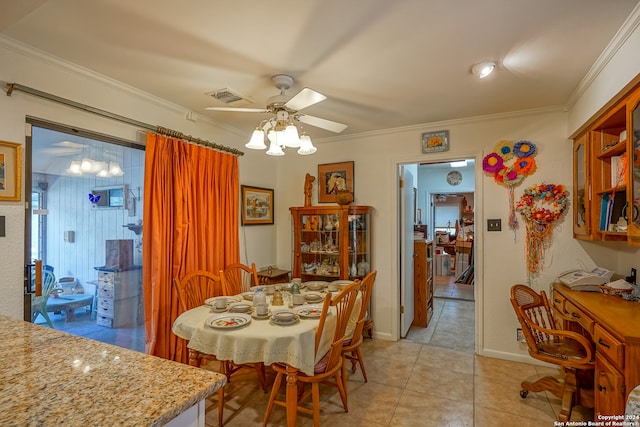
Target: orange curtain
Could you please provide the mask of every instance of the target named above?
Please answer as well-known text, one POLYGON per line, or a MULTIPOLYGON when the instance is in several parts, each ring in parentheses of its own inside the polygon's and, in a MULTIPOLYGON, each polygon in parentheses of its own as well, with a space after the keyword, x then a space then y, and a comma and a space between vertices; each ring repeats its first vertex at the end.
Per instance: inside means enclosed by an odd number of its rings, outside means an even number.
POLYGON ((239 262, 238 212, 239 208, 239 178, 237 157, 183 141, 148 132, 146 148, 144 189, 143 240, 143 273, 144 307, 147 353, 168 359, 188 363, 185 342, 177 338, 170 330, 179 313, 179 306, 173 282, 173 277, 180 277, 192 270, 201 269, 217 272, 229 264, 239 262))

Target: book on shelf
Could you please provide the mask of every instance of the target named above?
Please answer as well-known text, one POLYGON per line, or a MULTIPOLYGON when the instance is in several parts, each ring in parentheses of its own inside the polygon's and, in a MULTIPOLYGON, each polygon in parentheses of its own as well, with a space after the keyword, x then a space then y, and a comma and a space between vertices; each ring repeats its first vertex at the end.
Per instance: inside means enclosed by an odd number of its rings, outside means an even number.
POLYGON ((602 195, 602 199, 600 215, 600 231, 612 231, 610 225, 612 224, 616 224, 621 216, 623 216, 623 210, 626 203, 626 192, 618 192, 616 193, 606 193, 602 195))
POLYGON ((621 155, 611 157, 611 187, 614 188, 624 184, 626 184, 626 153, 621 155))

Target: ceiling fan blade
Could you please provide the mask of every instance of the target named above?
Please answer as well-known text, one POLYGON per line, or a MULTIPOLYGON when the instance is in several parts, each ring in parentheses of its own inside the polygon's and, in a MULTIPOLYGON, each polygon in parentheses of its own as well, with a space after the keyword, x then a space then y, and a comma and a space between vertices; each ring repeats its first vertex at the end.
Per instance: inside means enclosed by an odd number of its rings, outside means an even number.
POLYGON ((326 96, 309 88, 305 87, 297 94, 287 102, 286 101, 285 107, 295 111, 298 111, 308 107, 322 101, 326 99, 326 96))
POLYGON ((348 125, 308 115, 301 114, 297 116, 299 121, 310 125, 328 130, 336 133, 340 133, 348 127, 348 125))
POLYGON ((243 108, 223 107, 206 107, 205 110, 216 111, 240 112, 255 112, 264 113, 269 112, 269 110, 262 108, 263 109, 255 108, 243 108))

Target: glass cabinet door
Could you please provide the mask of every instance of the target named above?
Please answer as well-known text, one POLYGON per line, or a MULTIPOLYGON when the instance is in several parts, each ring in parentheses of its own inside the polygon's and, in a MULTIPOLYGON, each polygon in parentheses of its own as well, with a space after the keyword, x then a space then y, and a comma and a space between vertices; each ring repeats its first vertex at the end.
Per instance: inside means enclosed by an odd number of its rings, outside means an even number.
POLYGON ((574 169, 573 173, 574 181, 573 196, 574 212, 573 225, 574 237, 585 239, 590 239, 590 214, 589 209, 590 203, 590 190, 588 172, 589 169, 588 164, 589 159, 588 152, 588 134, 585 134, 574 140, 573 151, 573 161, 574 169))
POLYGON ((299 224, 301 232, 300 248, 301 260, 301 271, 303 281, 320 280, 328 281, 337 280, 340 275, 340 267, 339 246, 340 230, 339 215, 335 214, 312 214, 306 215, 304 214, 300 216, 301 225, 299 224))
POLYGON ((370 247, 371 243, 370 236, 370 215, 366 214, 349 214, 349 234, 348 239, 349 245, 348 249, 349 253, 349 280, 361 279, 369 273, 371 264, 370 255, 370 247))
POLYGON ((629 196, 627 203, 626 214, 628 226, 628 243, 635 246, 640 246, 640 95, 632 100, 631 123, 629 127, 631 131, 631 135, 626 136, 630 140, 629 147, 629 157, 628 162, 631 166, 631 182, 630 180, 631 187, 628 192, 629 196))

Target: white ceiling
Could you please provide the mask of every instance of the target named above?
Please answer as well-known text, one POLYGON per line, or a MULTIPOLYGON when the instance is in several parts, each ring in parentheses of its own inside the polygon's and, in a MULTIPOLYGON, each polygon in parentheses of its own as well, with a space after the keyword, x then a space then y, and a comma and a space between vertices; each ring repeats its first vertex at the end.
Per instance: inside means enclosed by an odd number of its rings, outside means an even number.
MULTIPOLYGON (((225 105, 203 94, 228 87, 256 101, 243 107, 263 108, 268 97, 279 93, 270 80, 272 75, 285 72, 296 79, 290 95, 307 86, 326 95, 328 99, 303 111, 308 114, 348 124, 344 135, 453 119, 568 104, 573 93, 637 5, 639 0, 295 0, 264 1, 252 0, 20 0, 0 0, 0 32, 8 37, 170 101, 246 133, 268 115, 259 113, 207 112, 204 107, 225 105), (476 80, 470 73, 471 64, 490 59, 498 62, 498 70, 486 80, 476 80)), ((334 136, 329 132, 308 126, 312 138, 334 136)))

